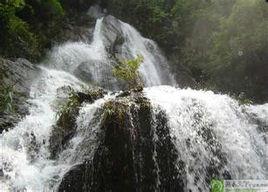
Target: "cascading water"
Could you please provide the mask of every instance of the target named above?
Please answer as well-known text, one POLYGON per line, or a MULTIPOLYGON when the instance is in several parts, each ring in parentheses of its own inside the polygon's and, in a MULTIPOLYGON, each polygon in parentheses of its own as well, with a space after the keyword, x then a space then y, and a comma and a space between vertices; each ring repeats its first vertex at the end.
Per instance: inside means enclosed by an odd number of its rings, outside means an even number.
POLYGON ((167 84, 175 84, 173 77, 168 73, 167 60, 163 56, 160 51, 156 44, 152 40, 144 38, 131 26, 127 23, 121 22, 124 37, 126 40, 122 47, 122 52, 123 57, 128 58, 132 58, 140 55, 144 56, 144 61, 143 65, 141 65, 140 70, 141 76, 142 74, 143 80, 147 86, 151 86, 167 84))
POLYGON ((122 38, 123 44, 118 46, 121 46, 119 53, 121 59, 132 59, 140 55, 144 56, 144 61, 139 70, 146 86, 163 85, 174 85, 175 82, 172 76, 168 71, 167 61, 155 43, 151 40, 142 37, 136 29, 127 24, 110 17, 98 19, 95 27, 93 39, 91 43, 85 42, 68 42, 58 47, 54 48, 51 54, 49 62, 54 68, 66 71, 81 77, 83 72, 86 76, 83 80, 94 82, 105 88, 118 90, 117 81, 112 75, 111 71, 116 62, 112 57, 110 48, 111 49, 119 38, 122 38), (109 34, 112 30, 118 30, 113 35, 109 34))
MULTIPOLYGON (((156 177, 155 191, 159 191, 165 181, 161 176, 163 170, 158 160, 161 155, 157 150, 163 141, 170 137, 171 142, 166 149, 171 149, 171 145, 175 145, 175 149, 165 153, 177 153, 175 169, 184 169, 179 173, 184 181, 184 189, 195 191, 208 191, 208 181, 214 176, 219 176, 223 178, 242 179, 267 179, 267 139, 263 130, 268 126, 268 105, 245 106, 226 95, 215 94, 210 91, 200 91, 189 89, 179 89, 169 86, 158 86, 154 85, 174 84, 172 77, 164 68, 168 68, 166 60, 153 41, 143 38, 134 28, 124 22, 118 22, 121 32, 114 32, 114 27, 108 25, 111 21, 116 25, 113 19, 102 18, 97 20, 92 43, 82 42, 69 42, 53 49, 48 60, 49 68, 41 67, 42 72, 40 76, 32 85, 29 101, 31 104, 30 113, 16 126, 10 130, 1 134, 0 139, 1 155, 0 162, 1 170, 3 175, 0 179, 0 190, 5 191, 16 191, 37 192, 57 191, 64 175, 75 165, 81 163, 86 159, 92 161, 100 143, 99 138, 102 133, 100 129, 103 113, 103 106, 107 101, 116 100, 116 94, 109 93, 91 104, 83 102, 76 120, 76 132, 69 141, 67 147, 59 153, 58 158, 52 160, 49 147, 53 127, 57 122, 57 114, 58 103, 68 95, 61 96, 60 91, 63 87, 69 86, 78 91, 87 86, 81 76, 90 76, 89 80, 112 90, 119 88, 119 83, 110 75, 114 62, 109 53, 113 48, 112 44, 117 44, 110 39, 117 39, 122 37, 124 41, 119 44, 118 54, 123 58, 132 58, 140 54, 144 56, 144 62, 140 68, 140 72, 147 86, 154 86, 146 88, 143 93, 151 102, 153 119, 145 122, 152 123, 152 132, 157 131, 150 141, 153 145, 152 159, 156 177), (164 124, 158 123, 160 112, 166 115, 168 136, 164 136, 161 130, 164 124), (107 37, 107 30, 116 35, 107 37)), ((133 141, 141 134, 135 129, 135 115, 129 110, 131 118, 131 137, 133 141)), ((142 153, 135 156, 141 162, 134 162, 141 170, 144 162, 148 157, 143 159, 142 153)), ((149 138, 141 138, 141 142, 147 141, 149 138)), ((138 125, 141 129, 145 129, 144 125, 138 125)), ((141 148, 137 142, 137 151, 141 148)), ((135 176, 135 181, 139 180, 139 176, 135 176)), ((171 179, 179 179, 179 176, 171 179)), ((127 97, 124 102, 128 101, 127 97)))
POLYGON ((267 143, 265 143, 265 133, 258 130, 259 126, 250 119, 247 112, 255 111, 256 118, 267 120, 268 116, 267 111, 267 105, 261 106, 240 106, 238 102, 225 95, 214 94, 212 91, 198 91, 190 89, 178 89, 167 86, 146 88, 145 94, 152 102, 155 111, 162 110, 166 112, 171 133, 178 151, 180 152, 180 159, 186 163, 187 190, 198 191, 198 189, 203 189, 200 191, 209 191, 206 179, 206 174, 211 164, 218 169, 220 175, 224 175, 228 172, 230 178, 239 180, 256 179, 267 179, 265 156, 267 152, 267 143), (225 160, 226 164, 222 164, 225 160))
POLYGON ((56 108, 57 89, 66 86, 71 86, 78 91, 83 83, 82 83, 70 74, 64 72, 42 68, 42 76, 32 85, 30 102, 32 106, 30 110, 30 114, 23 119, 16 127, 9 131, 2 134, 0 138, 0 145, 2 150, 1 155, 1 166, 4 173, 6 185, 10 186, 9 191, 45 191, 49 191, 49 183, 60 167, 56 168, 54 167, 54 162, 49 159, 48 141, 52 125, 56 122, 56 108))

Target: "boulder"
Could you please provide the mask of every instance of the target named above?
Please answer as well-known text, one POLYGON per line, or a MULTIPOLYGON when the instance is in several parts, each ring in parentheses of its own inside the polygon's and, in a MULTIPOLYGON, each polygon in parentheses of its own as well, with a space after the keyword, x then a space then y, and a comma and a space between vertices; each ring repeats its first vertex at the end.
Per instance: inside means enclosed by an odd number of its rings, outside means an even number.
POLYGON ((49 145, 51 156, 49 156, 53 159, 56 159, 61 151, 63 151, 72 137, 73 137, 76 132, 77 128, 76 121, 77 115, 78 117, 80 107, 83 102, 92 103, 96 100, 102 98, 106 92, 104 90, 100 89, 94 89, 96 90, 92 90, 87 93, 81 92, 77 92, 76 94, 76 98, 78 103, 75 107, 61 113, 57 122, 55 126, 53 126, 51 136, 49 141, 50 145, 49 145))
POLYGON ((5 86, 12 86, 14 94, 13 99, 13 104, 15 109, 15 113, 8 113, 1 111, 0 120, 0 132, 7 129, 12 127, 18 122, 20 118, 28 113, 28 109, 29 103, 27 103, 27 100, 30 96, 30 89, 32 81, 39 75, 40 69, 35 65, 29 62, 28 60, 20 58, 15 61, 8 60, 6 59, 0 58, 0 72, 1 76, 0 79, 0 85, 2 89, 5 86))
MULTIPOLYGON (((115 100, 109 101, 104 105, 100 129, 102 133, 97 138, 98 142, 97 146, 91 155, 84 155, 92 158, 87 158, 81 163, 71 168, 64 176, 57 191, 62 192, 76 191, 85 192, 90 191, 94 192, 125 191, 133 192, 140 191, 182 191, 184 186, 183 177, 184 172, 179 170, 184 168, 183 162, 178 170, 177 161, 177 152, 169 134, 169 130, 164 116, 154 123, 150 102, 139 93, 131 93, 129 96, 116 98, 115 100)), ((84 138, 83 145, 86 145, 87 139, 84 138)), ((89 151, 84 149, 84 154, 89 151)))
POLYGON ((120 46, 124 43, 124 39, 123 34, 121 23, 119 20, 114 17, 110 15, 109 15, 105 17, 104 16, 103 21, 102 30, 104 39, 104 43, 107 51, 112 54, 116 54, 116 53, 120 52, 120 46))

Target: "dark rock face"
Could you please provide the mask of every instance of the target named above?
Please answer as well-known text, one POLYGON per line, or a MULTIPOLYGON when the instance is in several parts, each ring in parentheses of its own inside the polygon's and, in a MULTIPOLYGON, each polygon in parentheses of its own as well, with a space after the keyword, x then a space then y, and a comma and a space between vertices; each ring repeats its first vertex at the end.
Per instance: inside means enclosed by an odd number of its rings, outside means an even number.
POLYGON ((25 116, 28 112, 28 105, 27 100, 30 95, 30 87, 33 79, 37 77, 39 73, 39 68, 31 63, 25 59, 20 58, 15 61, 12 61, 0 58, 0 75, 1 73, 0 82, 0 86, 13 86, 14 96, 13 100, 13 104, 15 109, 15 113, 9 114, 1 112, 0 119, 0 132, 14 126, 19 120, 20 116, 25 116))
POLYGON ((115 192, 119 191, 136 192, 158 191, 169 192, 187 191, 195 185, 197 186, 194 190, 202 192, 202 186, 208 185, 213 178, 218 178, 231 179, 229 171, 226 167, 227 163, 226 154, 222 151, 222 147, 215 135, 212 128, 213 124, 206 126, 202 125, 203 114, 200 112, 193 114, 194 126, 198 127, 198 137, 202 138, 207 145, 207 150, 211 151, 211 156, 204 168, 200 160, 199 151, 193 150, 193 146, 196 142, 196 138, 187 138, 186 141, 187 152, 181 151, 174 138, 169 127, 168 118, 163 110, 153 110, 149 101, 139 92, 130 92, 124 95, 121 95, 105 103, 101 110, 96 112, 94 122, 98 121, 99 130, 94 142, 86 137, 82 141, 83 145, 76 156, 83 156, 82 160, 68 171, 64 176, 58 188, 58 192, 70 192, 74 191, 85 192, 115 192), (190 177, 194 179, 193 183, 187 187, 187 179, 190 177), (189 163, 190 158, 196 166, 192 167, 189 163), (189 155, 185 157, 185 153, 189 155))
POLYGON ((64 7, 71 8, 71 10, 78 11, 85 11, 92 5, 98 2, 98 0, 63 0, 62 3, 64 7))
MULTIPOLYGON (((100 128, 102 133, 99 137, 100 141, 95 151, 92 159, 85 159, 84 163, 75 166, 65 175, 58 189, 60 192, 77 191, 85 192, 90 191, 94 192, 117 191, 127 191, 131 192, 142 191, 183 191, 184 183, 180 178, 182 178, 182 172, 177 167, 177 153, 173 143, 169 136, 169 130, 166 123, 165 117, 161 114, 157 121, 153 120, 151 108, 149 101, 138 94, 134 97, 128 97, 132 104, 130 105, 124 101, 125 98, 107 102, 104 106, 103 111, 103 117, 100 128)), ((180 168, 184 168, 183 163, 180 168)))
POLYGON ((159 174, 160 182, 159 191, 167 191, 165 192, 174 191, 182 191, 182 190, 185 186, 185 165, 183 161, 179 161, 178 165, 179 163, 178 169, 174 169, 174 162, 176 162, 179 157, 179 153, 176 149, 173 143, 171 138, 169 129, 167 125, 167 119, 165 113, 161 111, 162 112, 157 113, 155 118, 156 120, 156 133, 158 137, 156 144, 157 155, 159 156, 158 161, 158 166, 162 168, 159 170, 159 174))
POLYGON ((71 13, 67 13, 69 14, 64 20, 61 33, 57 37, 51 44, 52 45, 58 44, 70 41, 74 42, 78 41, 87 42, 93 41, 92 40, 94 29, 94 27, 96 23, 96 20, 93 15, 80 12, 73 12, 71 13))
POLYGON ((66 147, 69 141, 74 135, 76 132, 77 125, 76 124, 76 117, 78 116, 80 107, 83 102, 92 103, 96 100, 102 98, 104 95, 105 91, 101 89, 97 89, 89 92, 90 93, 86 93, 80 92, 76 93, 77 97, 78 105, 62 114, 61 115, 58 120, 56 125, 53 127, 50 139, 50 146, 51 158, 53 159, 57 158, 59 153, 66 147))
POLYGON ((76 107, 68 112, 68 113, 61 115, 56 125, 54 126, 53 127, 49 143, 50 143, 51 158, 54 159, 55 159, 60 151, 62 151, 68 142, 71 137, 75 134, 76 128, 76 115, 77 117, 79 111, 79 107, 76 107))
POLYGON ((169 58, 168 59, 172 70, 173 71, 175 72, 173 73, 176 81, 181 88, 188 87, 195 88, 199 85, 193 77, 192 73, 191 73, 190 69, 180 63, 180 58, 176 55, 171 55, 167 57, 169 58))
POLYGON ((106 89, 111 90, 118 90, 120 86, 117 79, 112 75, 112 71, 113 67, 116 63, 112 60, 109 62, 104 62, 95 60, 91 60, 91 61, 81 63, 75 70, 74 73, 75 76, 85 82, 96 83, 97 81, 98 86, 100 86, 106 89))

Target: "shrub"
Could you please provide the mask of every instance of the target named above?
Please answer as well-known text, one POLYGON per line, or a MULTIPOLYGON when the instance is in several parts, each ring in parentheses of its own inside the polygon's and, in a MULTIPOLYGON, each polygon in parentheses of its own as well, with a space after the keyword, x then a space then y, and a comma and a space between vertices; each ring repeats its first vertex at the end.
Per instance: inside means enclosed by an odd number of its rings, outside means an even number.
POLYGON ((137 58, 136 58, 132 60, 128 60, 118 61, 118 65, 114 67, 113 71, 112 71, 114 76, 119 79, 127 82, 129 89, 137 87, 139 84, 140 86, 140 81, 138 69, 143 61, 143 57, 140 55, 138 55, 137 58))
MULTIPOLYGON (((42 0, 38 1, 34 0, 8 0, 0 2, 0 54, 7 57, 24 57, 29 59, 34 60, 40 56, 42 50, 41 49, 45 47, 45 43, 41 44, 42 37, 50 34, 46 31, 53 31, 47 27, 46 23, 51 23, 55 22, 57 17, 53 17, 65 14, 59 0, 42 0), (43 23, 44 27, 40 28, 40 23, 43 23)), ((51 37, 49 37, 45 40, 49 41, 51 37)))
POLYGON ((58 109, 56 116, 58 117, 62 117, 60 116, 65 115, 71 113, 73 109, 77 108, 80 104, 79 99, 79 97, 76 91, 70 87, 68 87, 69 91, 69 93, 67 101, 63 104, 59 106, 59 111, 58 109))

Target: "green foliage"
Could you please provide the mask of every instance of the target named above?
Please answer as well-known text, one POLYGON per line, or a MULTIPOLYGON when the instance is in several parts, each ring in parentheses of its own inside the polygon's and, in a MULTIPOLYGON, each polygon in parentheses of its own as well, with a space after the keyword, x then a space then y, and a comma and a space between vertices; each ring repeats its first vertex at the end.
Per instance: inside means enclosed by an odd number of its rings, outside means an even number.
POLYGON ((176 46, 176 51, 181 64, 188 66, 196 79, 202 86, 209 87, 214 86, 217 90, 234 93, 238 95, 243 91, 247 97, 260 101, 267 98, 267 83, 268 79, 266 74, 268 70, 266 49, 267 51, 268 41, 267 35, 268 27, 268 5, 265 1, 253 0, 232 0, 220 1, 214 0, 210 1, 182 0, 177 0, 172 10, 173 20, 177 25, 172 29, 176 29, 174 40, 180 46, 176 46))
POLYGON ((76 91, 70 87, 68 87, 68 89, 69 93, 67 101, 63 104, 59 106, 59 110, 58 110, 56 115, 57 117, 61 117, 63 115, 69 114, 82 103, 79 102, 79 97, 76 91))
POLYGON ((211 47, 208 51, 209 61, 207 66, 205 69, 211 78, 218 86, 221 90, 231 90, 238 94, 243 91, 247 96, 258 100, 261 98, 267 98, 267 88, 266 83, 268 79, 266 74, 268 70, 267 59, 267 55, 265 52, 268 46, 268 40, 267 36, 268 26, 268 5, 265 1, 251 0, 236 0, 229 15, 221 19, 218 31, 214 32, 214 36, 211 47))
POLYGON ((0 111, 2 112, 6 112, 11 113, 9 112, 14 112, 13 102, 13 98, 14 92, 13 86, 2 86, 0 90, 0 111))
MULTIPOLYGON (((268 99, 267 75, 268 67, 267 62, 268 37, 267 39, 268 23, 268 3, 263 0, 227 0, 223 1, 215 0, 204 1, 196 0, 111 0, 106 3, 109 10, 116 16, 130 23, 140 30, 144 35, 157 41, 164 50, 176 60, 179 60, 181 64, 190 68, 191 72, 200 85, 207 87, 214 86, 217 90, 226 92, 230 91, 239 95, 240 92, 244 92, 248 97, 259 100, 268 99)), ((173 71, 181 70, 180 66, 173 65, 173 71)))
POLYGON ((0 18, 1 24, 0 35, 0 42, 4 46, 0 48, 4 55, 8 55, 11 52, 15 52, 13 51, 18 50, 18 45, 20 49, 28 50, 29 54, 32 54, 35 47, 36 40, 33 34, 29 31, 29 27, 28 24, 18 17, 16 15, 17 12, 21 10, 25 7, 25 3, 24 0, 9 0, 11 1, 7 1, 4 3, 0 3, 0 18))
POLYGON ((61 5, 60 1, 58 0, 50 0, 43 2, 46 3, 53 9, 54 9, 54 10, 57 14, 62 15, 64 14, 64 10, 62 6, 61 5))
POLYGON ((143 61, 143 58, 140 54, 138 57, 132 60, 129 60, 119 61, 117 66, 114 67, 113 71, 112 71, 114 76, 119 79, 123 80, 127 82, 129 86, 129 88, 133 88, 137 86, 139 83, 139 74, 138 69, 143 61))
POLYGON ((40 41, 42 34, 46 32, 47 28, 41 29, 38 32, 37 30, 40 23, 46 23, 53 19, 54 16, 60 16, 64 14, 64 11, 61 5, 59 0, 42 0, 38 1, 26 0, 5 0, 0 3, 0 54, 7 57, 25 57, 29 59, 34 59, 40 56, 40 52, 44 45, 40 45, 40 41))
POLYGON ((123 124, 126 118, 128 110, 128 104, 123 102, 124 101, 109 101, 105 103, 103 109, 104 109, 103 118, 103 122, 115 122, 119 124, 123 124))

